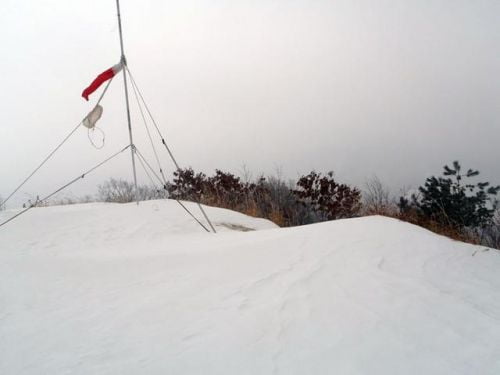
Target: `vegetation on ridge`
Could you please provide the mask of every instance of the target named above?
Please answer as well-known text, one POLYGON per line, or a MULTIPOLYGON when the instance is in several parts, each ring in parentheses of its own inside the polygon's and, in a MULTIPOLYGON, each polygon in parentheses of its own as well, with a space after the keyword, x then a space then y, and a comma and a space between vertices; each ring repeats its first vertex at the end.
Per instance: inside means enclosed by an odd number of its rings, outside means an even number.
MULTIPOLYGON (((500 214, 497 197, 500 186, 492 186, 487 182, 471 182, 480 173, 470 168, 464 173, 459 162, 455 160, 451 167, 444 165, 443 177, 430 176, 415 194, 391 197, 388 189, 375 177, 368 181, 363 190, 338 182, 332 171, 324 174, 313 171, 295 181, 284 181, 280 175, 251 179, 247 173, 244 179, 231 173, 218 170, 211 176, 195 171, 191 168, 176 170, 172 180, 161 187, 142 185, 138 187, 139 200, 170 198, 197 202, 238 211, 251 216, 266 218, 281 226, 294 226, 344 218, 372 215, 384 215, 419 225, 435 232, 455 239, 500 249, 500 214)), ((49 202, 40 202, 41 205, 67 204, 94 201, 125 203, 135 200, 133 184, 125 180, 111 178, 98 187, 97 197, 86 196, 82 200, 65 198, 49 202)))

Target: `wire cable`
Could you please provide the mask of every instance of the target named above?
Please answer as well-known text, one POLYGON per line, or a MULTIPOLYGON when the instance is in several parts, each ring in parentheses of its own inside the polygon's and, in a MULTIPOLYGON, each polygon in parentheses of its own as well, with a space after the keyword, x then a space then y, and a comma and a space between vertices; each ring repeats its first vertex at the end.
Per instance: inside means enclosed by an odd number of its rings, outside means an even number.
POLYGON ((0 227, 1 227, 11 221, 33 208, 40 204, 40 203, 49 199, 53 196, 84 177, 92 172, 124 151, 130 147, 130 145, 128 145, 122 149, 101 162, 70 181, 45 197, 41 199, 37 199, 37 201, 8 219, 0 223, 0 227))
POLYGON ((162 179, 156 174, 154 170, 144 157, 137 147, 134 146, 136 152, 139 158, 143 158, 142 159, 149 169, 152 174, 154 175, 161 185, 163 185, 165 189, 166 188, 166 184, 163 184, 162 179))
MULTIPOLYGON (((26 177, 20 185, 16 187, 12 193, 1 203, 5 204, 23 185, 49 160, 62 146, 76 131, 83 121, 80 121, 71 131, 56 147, 53 151, 49 153, 47 157, 39 164, 31 174, 26 177)), ((100 103, 104 96, 112 80, 112 78, 107 84, 100 97, 95 107, 100 103)))
MULTIPOLYGON (((137 91, 145 108, 155 127, 161 140, 167 151, 171 159, 176 167, 177 171, 180 171, 181 169, 179 165, 161 133, 161 132, 144 99, 141 92, 134 79, 130 71, 127 66, 125 66, 132 83, 132 85, 137 91)), ((196 202, 205 219, 208 223, 214 233, 217 233, 213 225, 201 204, 197 199, 196 202)))
MULTIPOLYGON (((137 90, 134 84, 132 84, 132 87, 137 104, 148 136, 158 167, 158 168, 163 179, 163 184, 166 184, 166 180, 156 149, 145 117, 138 95, 137 90)), ((127 68, 127 71, 131 79, 132 80, 130 73, 127 68)))
POLYGON ((2 203, 5 204, 23 185, 49 160, 62 146, 75 132, 81 124, 81 121, 59 144, 35 169, 29 176, 25 178, 23 182, 17 187, 15 189, 2 203))
POLYGON ((132 85, 135 86, 140 97, 148 114, 152 121, 158 134, 161 139, 162 143, 165 147, 169 154, 174 164, 179 171, 180 167, 173 154, 165 141, 163 136, 158 126, 147 105, 139 88, 136 83, 134 78, 131 73, 127 66, 126 68, 128 73, 130 78, 131 78, 132 85))
POLYGON ((144 171, 151 183, 155 188, 158 193, 160 192, 156 184, 152 178, 144 164, 144 163, 140 157, 138 157, 138 159, 144 171))
MULTIPOLYGON (((149 178, 154 187, 159 191, 158 187, 157 186, 154 182, 154 181, 147 171, 145 166, 144 163, 148 166, 153 175, 160 181, 160 184, 162 184, 161 180, 152 169, 150 165, 144 158, 137 148, 135 148, 136 153, 137 151, 138 159, 146 174, 149 178)), ((173 199, 194 219, 205 231, 210 232, 210 230, 197 218, 191 212, 181 201, 175 198, 173 199)), ((164 190, 168 192, 167 189, 166 184, 163 185, 164 189, 164 190)))

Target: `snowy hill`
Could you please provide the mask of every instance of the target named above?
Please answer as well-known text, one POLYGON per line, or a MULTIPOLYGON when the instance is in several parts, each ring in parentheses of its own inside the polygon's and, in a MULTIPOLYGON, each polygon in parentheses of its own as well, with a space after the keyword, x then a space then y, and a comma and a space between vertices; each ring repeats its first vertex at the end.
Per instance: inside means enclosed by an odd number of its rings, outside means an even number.
MULTIPOLYGON (((0 374, 442 374, 500 374, 500 252, 445 239, 416 226, 381 217, 360 218, 280 230, 267 221, 216 208, 206 208, 220 234, 207 234, 172 201, 151 201, 140 205, 92 204, 34 209, 0 229, 0 374)), ((0 213, 0 220, 13 213, 0 213)))

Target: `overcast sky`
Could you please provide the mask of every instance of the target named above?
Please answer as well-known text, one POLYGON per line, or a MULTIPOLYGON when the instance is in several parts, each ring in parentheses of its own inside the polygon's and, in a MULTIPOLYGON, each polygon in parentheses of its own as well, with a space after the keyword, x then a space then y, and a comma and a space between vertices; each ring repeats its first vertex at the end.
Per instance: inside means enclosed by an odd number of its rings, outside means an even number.
MULTIPOLYGON (((125 47, 129 67, 180 164, 210 173, 216 168, 238 172, 244 164, 251 172, 270 174, 280 167, 284 176, 294 178, 313 169, 320 171, 333 170, 339 180, 361 186, 374 173, 396 193, 401 186, 419 186, 428 176, 440 173, 444 164, 459 159, 465 167, 479 168, 484 179, 500 184, 500 0, 432 0, 331 1, 309 0, 199 1, 121 0, 125 47)), ((96 75, 119 61, 120 55, 115 0, 33 1, 3 0, 0 15, 1 76, 0 169, 0 195, 6 197, 90 110, 98 95, 85 102, 79 95, 96 75)), ((31 195, 43 196, 127 144, 128 140, 122 76, 114 80, 103 102, 104 114, 98 125, 106 134, 106 147, 97 151, 90 144, 83 126, 31 182, 21 189, 14 202, 21 202, 31 195)), ((70 189, 68 194, 95 193, 95 186, 110 176, 130 178, 130 153, 126 153, 70 189)), ((153 162, 152 155, 136 105, 132 105, 133 134, 138 147, 153 162)), ((173 167, 156 138, 165 169, 171 174, 173 167)), ((140 181, 147 182, 140 169, 140 181)))

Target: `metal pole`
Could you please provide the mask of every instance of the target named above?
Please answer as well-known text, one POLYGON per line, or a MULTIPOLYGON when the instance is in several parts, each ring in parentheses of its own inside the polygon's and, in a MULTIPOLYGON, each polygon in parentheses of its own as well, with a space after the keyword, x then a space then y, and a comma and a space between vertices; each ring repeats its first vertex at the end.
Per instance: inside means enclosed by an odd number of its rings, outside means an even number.
MULTIPOLYGON (((217 233, 211 221, 202 206, 200 202, 196 199, 196 202, 205 219, 208 223, 212 229, 213 233, 217 233)), ((162 137, 162 142, 167 150, 172 160, 176 167, 177 171, 181 172, 181 169, 179 165, 173 155, 170 149, 163 138, 162 137)), ((131 83, 134 84, 134 82, 131 83)))
POLYGON ((126 106, 129 135, 132 163, 134 181, 135 193, 135 197, 137 205, 139 204, 139 198, 138 194, 137 181, 135 159, 135 147, 133 143, 132 131, 130 113, 129 104, 128 89, 126 71, 127 63, 124 52, 123 37, 122 33, 121 18, 120 11, 119 0, 116 0, 117 11, 119 32, 120 39, 121 55, 121 62, 123 65, 123 75, 126 106))

